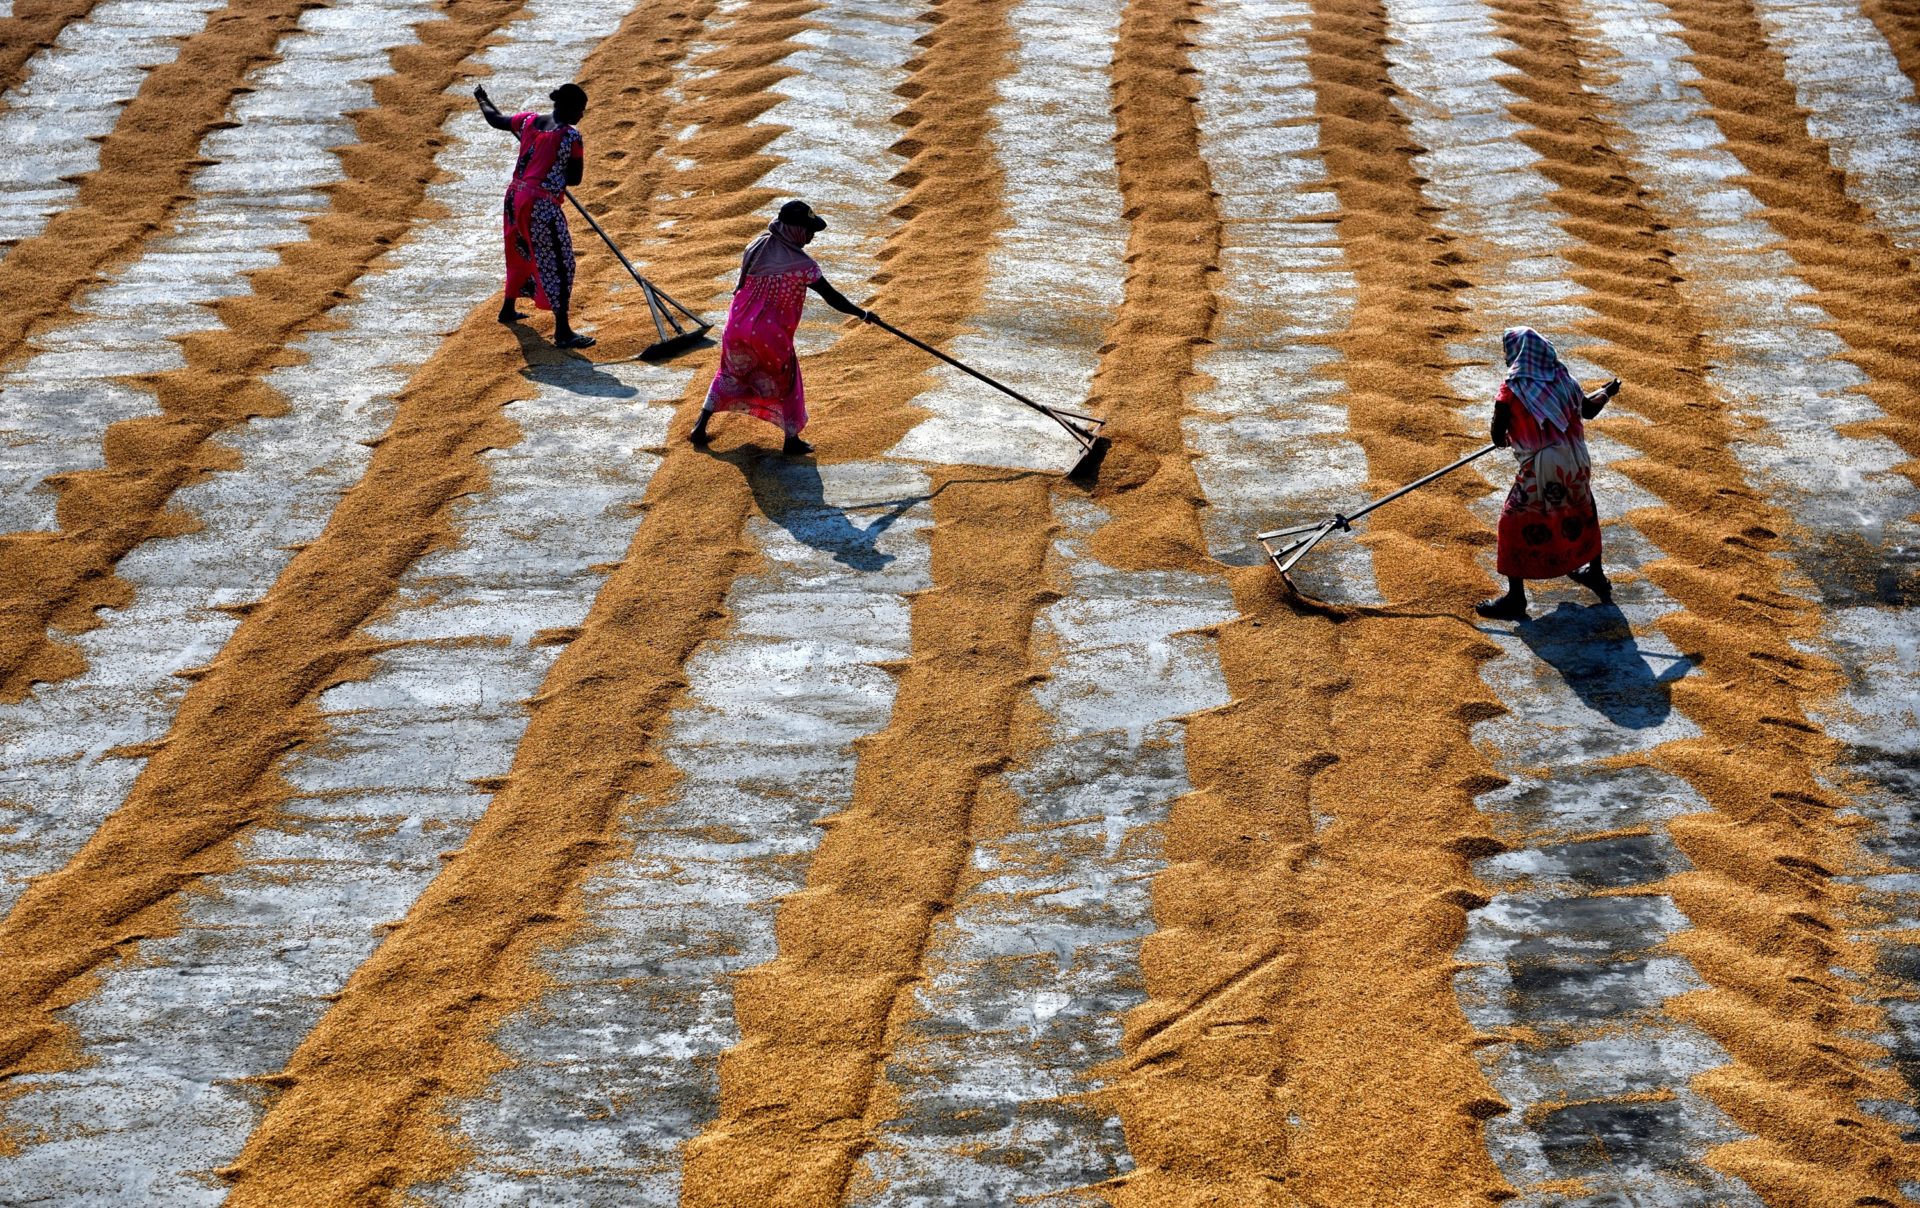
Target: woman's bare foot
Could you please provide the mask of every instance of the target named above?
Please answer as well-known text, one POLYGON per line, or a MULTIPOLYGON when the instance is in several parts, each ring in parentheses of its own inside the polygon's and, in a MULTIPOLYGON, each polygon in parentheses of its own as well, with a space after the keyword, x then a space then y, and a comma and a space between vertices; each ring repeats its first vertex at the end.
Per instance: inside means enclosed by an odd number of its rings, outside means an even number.
POLYGON ((516 310, 509 304, 502 307, 497 317, 500 323, 507 324, 523 321, 527 316, 516 310))
POLYGON ((783 455, 790 456, 803 456, 813 452, 813 446, 803 440, 796 434, 791 434, 786 437, 782 450, 783 455))
POLYGON ((698 447, 704 447, 709 444, 712 438, 708 428, 708 423, 711 413, 703 411, 699 419, 689 435, 689 442, 698 447))
POLYGON ((583 349, 591 347, 597 343, 596 338, 575 332, 570 332, 562 336, 558 336, 553 343, 555 347, 561 349, 583 349))

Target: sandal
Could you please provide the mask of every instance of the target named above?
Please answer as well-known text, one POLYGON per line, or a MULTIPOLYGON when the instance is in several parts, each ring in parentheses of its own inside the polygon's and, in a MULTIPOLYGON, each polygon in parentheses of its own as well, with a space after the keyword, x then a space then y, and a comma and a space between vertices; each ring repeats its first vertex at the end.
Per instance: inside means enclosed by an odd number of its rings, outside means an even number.
POLYGON ((594 346, 597 342, 596 338, 579 333, 575 333, 563 340, 555 341, 554 346, 559 349, 567 350, 588 348, 594 346))

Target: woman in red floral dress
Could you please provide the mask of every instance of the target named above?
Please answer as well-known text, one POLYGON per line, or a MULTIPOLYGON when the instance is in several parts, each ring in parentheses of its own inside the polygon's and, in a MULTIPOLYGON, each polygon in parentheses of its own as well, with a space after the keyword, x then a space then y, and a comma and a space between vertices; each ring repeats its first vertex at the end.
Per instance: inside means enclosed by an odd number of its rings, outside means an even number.
POLYGON ((1561 363, 1550 343, 1530 327, 1506 330, 1502 345, 1509 371, 1496 399, 1491 437, 1494 444, 1512 448, 1519 466, 1498 525, 1497 571, 1508 578, 1508 592, 1475 606, 1479 615, 1493 619, 1518 620, 1528 616, 1524 580, 1567 576, 1596 593, 1603 602, 1611 600, 1611 585, 1602 567, 1600 526, 1591 487, 1591 468, 1582 419, 1594 417, 1619 388, 1617 379, 1590 393, 1581 389, 1561 363))
POLYGON ((792 456, 805 455, 813 447, 798 436, 808 419, 794 339, 808 288, 837 310, 872 323, 875 315, 852 304, 827 282, 817 264, 801 249, 827 224, 802 200, 787 201, 769 227, 748 246, 723 333, 718 369, 690 439, 698 446, 709 442, 708 422, 716 411, 740 411, 781 427, 785 434, 783 453, 792 456))

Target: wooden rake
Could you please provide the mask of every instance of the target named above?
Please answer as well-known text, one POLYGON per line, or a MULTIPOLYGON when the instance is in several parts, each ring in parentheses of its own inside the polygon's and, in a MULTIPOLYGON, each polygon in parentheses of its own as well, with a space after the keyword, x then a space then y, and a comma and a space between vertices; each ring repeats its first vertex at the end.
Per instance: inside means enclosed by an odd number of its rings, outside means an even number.
POLYGON ((1273 530, 1256 534, 1256 538, 1283 579, 1291 586, 1290 572, 1301 559, 1323 540, 1336 531, 1350 532, 1352 523, 1378 508, 1467 464, 1492 451, 1497 446, 1489 444, 1386 495, 1372 501, 1351 514, 1338 513, 1323 521, 1273 530))

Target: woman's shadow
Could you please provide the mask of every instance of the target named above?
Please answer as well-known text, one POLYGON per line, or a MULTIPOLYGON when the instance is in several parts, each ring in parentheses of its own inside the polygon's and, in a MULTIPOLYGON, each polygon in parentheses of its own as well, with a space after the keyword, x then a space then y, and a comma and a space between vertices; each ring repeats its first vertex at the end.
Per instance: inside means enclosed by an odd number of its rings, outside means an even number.
POLYGON ((819 467, 810 459, 792 459, 776 456, 748 456, 738 462, 762 514, 803 544, 831 554, 834 560, 860 572, 880 571, 896 558, 876 548, 880 539, 909 509, 932 498, 926 494, 853 506, 860 511, 877 510, 879 514, 863 527, 854 523, 849 508, 827 503, 819 467))
POLYGON ((1583 703, 1625 729, 1643 729, 1661 725, 1671 712, 1671 685, 1693 669, 1693 661, 1681 655, 1666 655, 1641 649, 1624 614, 1613 602, 1588 607, 1563 601, 1550 613, 1515 627, 1514 631, 1541 660, 1555 669, 1583 703), (1657 674, 1648 660, 1664 660, 1671 664, 1657 674))

